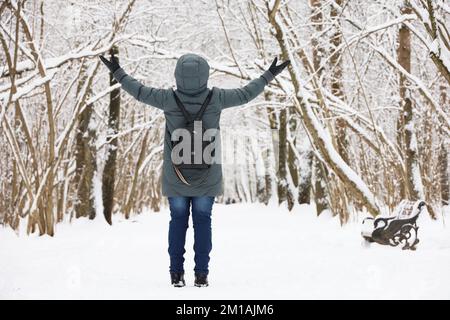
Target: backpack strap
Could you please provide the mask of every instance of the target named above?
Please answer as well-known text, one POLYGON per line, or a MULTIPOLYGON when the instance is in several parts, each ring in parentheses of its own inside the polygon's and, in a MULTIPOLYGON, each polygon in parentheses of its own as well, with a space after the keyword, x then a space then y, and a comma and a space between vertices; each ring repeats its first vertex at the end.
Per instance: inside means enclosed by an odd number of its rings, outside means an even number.
POLYGON ((175 91, 172 90, 175 100, 179 108, 182 112, 187 122, 192 122, 192 119, 190 115, 187 111, 183 104, 178 97, 175 92, 175 91))
POLYGON ((175 100, 179 108, 182 112, 187 122, 191 122, 197 120, 201 120, 202 117, 211 99, 213 91, 211 90, 210 90, 199 111, 195 117, 196 118, 192 119, 191 115, 188 113, 185 107, 181 101, 178 97, 176 93, 172 90, 175 100))
POLYGON ((210 101, 212 96, 213 90, 210 90, 207 97, 206 98, 201 107, 201 108, 194 119, 195 120, 201 120, 206 109, 210 101))

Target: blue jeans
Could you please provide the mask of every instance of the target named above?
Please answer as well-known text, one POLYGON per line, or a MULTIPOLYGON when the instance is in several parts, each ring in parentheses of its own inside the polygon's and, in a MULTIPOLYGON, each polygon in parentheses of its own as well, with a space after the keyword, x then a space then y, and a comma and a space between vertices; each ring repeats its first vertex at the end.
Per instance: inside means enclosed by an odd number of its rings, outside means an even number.
POLYGON ((211 212, 215 197, 207 196, 201 197, 168 197, 170 207, 171 219, 169 227, 169 236, 168 234, 169 246, 168 250, 170 257, 170 272, 184 272, 184 258, 186 233, 188 226, 190 208, 192 205, 192 216, 194 231, 194 247, 195 257, 194 255, 195 266, 194 271, 197 273, 203 273, 208 274, 208 264, 210 259, 209 255, 212 247, 211 212))

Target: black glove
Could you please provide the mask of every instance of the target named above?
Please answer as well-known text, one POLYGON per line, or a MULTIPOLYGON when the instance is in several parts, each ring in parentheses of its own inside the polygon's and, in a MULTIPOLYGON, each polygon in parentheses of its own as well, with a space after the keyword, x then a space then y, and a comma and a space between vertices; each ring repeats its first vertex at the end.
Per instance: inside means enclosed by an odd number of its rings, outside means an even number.
POLYGON ((276 57, 273 61, 270 67, 269 66, 269 71, 271 72, 274 77, 281 73, 290 63, 290 60, 288 60, 284 62, 277 66, 276 63, 277 65, 278 58, 276 57))
POLYGON ((111 57, 111 62, 102 55, 100 55, 100 58, 103 63, 107 66, 111 73, 114 73, 118 68, 119 70, 120 66, 117 58, 114 56, 114 52, 112 52, 111 57))

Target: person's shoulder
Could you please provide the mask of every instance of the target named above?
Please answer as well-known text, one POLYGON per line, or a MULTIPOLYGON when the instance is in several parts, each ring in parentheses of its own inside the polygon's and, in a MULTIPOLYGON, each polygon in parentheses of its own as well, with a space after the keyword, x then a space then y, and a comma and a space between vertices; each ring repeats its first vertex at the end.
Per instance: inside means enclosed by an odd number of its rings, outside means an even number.
POLYGON ((217 97, 219 96, 223 89, 213 86, 213 87, 210 88, 210 89, 212 92, 212 97, 215 97, 213 96, 217 97))
POLYGON ((210 89, 212 93, 211 99, 213 100, 217 100, 220 99, 221 93, 222 91, 223 90, 217 87, 214 86, 210 88, 210 89))

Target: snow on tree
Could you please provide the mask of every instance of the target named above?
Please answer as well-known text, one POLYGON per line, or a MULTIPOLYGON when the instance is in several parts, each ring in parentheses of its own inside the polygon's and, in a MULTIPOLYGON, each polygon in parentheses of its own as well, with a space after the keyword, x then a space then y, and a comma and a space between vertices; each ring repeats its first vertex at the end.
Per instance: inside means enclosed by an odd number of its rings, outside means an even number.
POLYGON ((367 3, 361 0, 349 1, 228 0, 184 2, 168 0, 71 1, 8 0, 0 2, 0 223, 16 229, 24 218, 29 232, 54 235, 56 222, 79 217, 106 218, 111 223, 114 213, 129 217, 148 207, 157 212, 165 204, 160 188, 164 118, 160 111, 136 102, 121 90, 98 60, 99 55, 118 49, 122 66, 142 83, 165 88, 174 86, 173 70, 178 57, 189 51, 206 56, 211 67, 210 86, 237 87, 261 75, 276 55, 291 60, 292 66, 268 85, 263 95, 245 106, 222 114, 223 143, 242 143, 243 147, 223 151, 233 160, 223 165, 225 189, 217 201, 227 203, 246 201, 278 202, 293 210, 302 203, 316 204, 317 214, 328 209, 345 223, 353 212, 367 211, 374 215, 393 208, 403 198, 423 198, 430 204, 429 211, 435 214, 449 201, 448 163, 450 120, 448 104, 450 59, 448 20, 449 8, 445 1, 417 0, 367 3))

